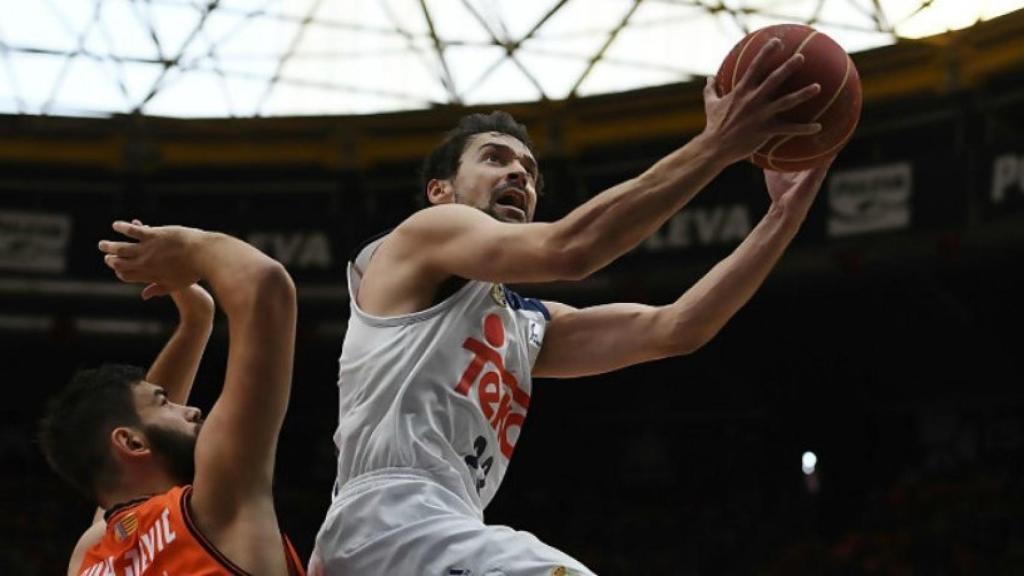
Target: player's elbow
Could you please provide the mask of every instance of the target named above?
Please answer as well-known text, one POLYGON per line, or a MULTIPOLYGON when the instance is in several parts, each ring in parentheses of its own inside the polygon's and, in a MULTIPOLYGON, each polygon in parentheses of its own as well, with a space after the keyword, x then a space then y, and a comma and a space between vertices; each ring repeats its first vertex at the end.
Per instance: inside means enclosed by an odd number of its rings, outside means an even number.
POLYGON ((592 252, 582 242, 566 241, 554 236, 543 246, 543 254, 541 258, 553 280, 579 281, 593 274, 598 268, 594 263, 592 252))
POLYGON ((665 356, 683 356, 695 353, 711 341, 717 334, 718 328, 700 323, 683 320, 676 320, 669 328, 666 335, 659 339, 662 347, 661 353, 665 356))
POLYGON ((285 311, 296 308, 297 298, 297 291, 293 280, 283 265, 276 261, 270 260, 261 265, 258 270, 254 272, 253 284, 258 294, 257 299, 264 305, 276 308, 280 308, 285 311))
POLYGON ((708 341, 689 335, 683 335, 669 337, 659 340, 654 346, 651 357, 655 359, 683 356, 692 354, 701 348, 708 341))
POLYGON ((297 298, 295 285, 284 266, 268 257, 264 257, 249 262, 237 275, 235 284, 231 290, 223 290, 218 294, 221 298, 222 307, 230 321, 250 321, 244 319, 254 319, 261 323, 275 324, 292 320, 296 316, 297 298))
POLYGON ((551 223, 543 224, 532 237, 533 253, 530 258, 535 265, 539 265, 543 276, 550 281, 577 281, 585 278, 596 270, 592 265, 592 251, 588 246, 588 242, 564 219, 551 223))
POLYGON ((591 275, 596 269, 592 264, 585 250, 571 247, 560 249, 553 257, 556 268, 556 275, 559 280, 575 281, 579 281, 584 279, 591 275))
POLYGON ((675 343, 675 348, 674 355, 679 356, 683 356, 695 353, 706 345, 713 337, 713 335, 707 335, 699 333, 692 333, 678 338, 675 343))

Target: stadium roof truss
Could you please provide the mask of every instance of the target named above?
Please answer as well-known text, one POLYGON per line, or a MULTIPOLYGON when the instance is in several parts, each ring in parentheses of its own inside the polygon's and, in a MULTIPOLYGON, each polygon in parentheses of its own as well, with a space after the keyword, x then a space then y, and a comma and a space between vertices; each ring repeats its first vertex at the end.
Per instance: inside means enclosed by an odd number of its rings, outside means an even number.
POLYGON ((103 116, 120 113, 178 117, 233 117, 359 114, 428 108, 453 104, 476 105, 562 99, 674 83, 713 73, 729 48, 747 32, 777 22, 804 22, 832 36, 851 53, 960 28, 1024 7, 1022 0, 286 0, 0 0, 0 114, 103 116))

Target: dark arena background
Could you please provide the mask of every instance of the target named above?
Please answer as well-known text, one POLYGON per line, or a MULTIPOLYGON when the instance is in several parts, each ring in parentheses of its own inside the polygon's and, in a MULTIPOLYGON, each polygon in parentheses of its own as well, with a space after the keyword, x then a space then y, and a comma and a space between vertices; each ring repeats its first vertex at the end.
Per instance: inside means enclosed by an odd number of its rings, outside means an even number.
MULTIPOLYGON (((1021 329, 1024 320, 1024 13, 1016 12, 957 32, 855 54, 866 96, 860 127, 836 163, 799 237, 760 291, 711 343, 694 354, 588 379, 536 382, 533 405, 504 486, 487 512, 487 521, 529 530, 604 574, 1024 575, 1024 388, 1021 329)), ((1 575, 59 574, 94 510, 48 471, 33 436, 44 402, 79 367, 112 361, 149 365, 176 322, 170 301, 141 302, 137 287, 120 285, 103 265, 96 245, 116 218, 221 229, 248 240, 285 264, 298 283, 300 314, 294 387, 278 455, 276 490, 279 518, 305 559, 326 508, 334 472, 332 432, 336 423, 336 364, 349 311, 343 271, 350 249, 421 207, 416 174, 419 160, 468 107, 445 106, 423 111, 358 116, 183 120, 133 115, 93 118, 0 116, 0 325, 2 502, 1 575)), ((554 220, 599 191, 636 174, 701 130, 701 81, 602 96, 502 106, 527 125, 538 147, 547 189, 537 219, 554 220)), ((582 306, 613 301, 669 303, 740 242, 768 206, 760 172, 746 164, 730 168, 645 244, 603 271, 579 283, 516 287, 522 293, 582 306)), ((220 317, 192 397, 207 410, 222 381, 227 339, 220 317)))

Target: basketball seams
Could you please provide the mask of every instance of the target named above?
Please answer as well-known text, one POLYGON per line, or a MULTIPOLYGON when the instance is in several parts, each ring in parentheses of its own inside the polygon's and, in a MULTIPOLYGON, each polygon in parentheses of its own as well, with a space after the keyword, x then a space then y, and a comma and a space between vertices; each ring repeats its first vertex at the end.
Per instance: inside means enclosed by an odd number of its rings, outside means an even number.
POLYGON ((742 59, 748 48, 753 42, 764 30, 764 28, 751 35, 743 45, 736 59, 733 69, 729 88, 729 92, 735 89, 737 75, 742 66, 742 59))
MULTIPOLYGON (((847 55, 846 62, 846 68, 842 82, 822 109, 816 113, 810 121, 817 121, 829 110, 846 88, 851 74, 852 64, 852 59, 847 55)), ((781 160, 796 162, 818 158, 826 156, 834 150, 837 146, 841 147, 852 133, 852 129, 845 136, 838 141, 838 144, 830 148, 824 153, 805 158, 797 158, 793 159, 787 158, 781 160)), ((798 136, 788 135, 782 139, 768 151, 766 155, 770 164, 774 167, 774 154, 782 145, 798 136)), ((819 33, 815 31, 798 47, 796 53, 800 52, 811 38, 819 33)), ((852 127, 856 128, 856 121, 852 127)))
POLYGON ((812 56, 812 67, 797 76, 799 82, 819 82, 830 87, 829 93, 823 94, 800 106, 796 118, 807 119, 799 121, 827 123, 828 129, 816 135, 793 135, 772 137, 747 158, 753 163, 769 169, 795 171, 819 164, 826 158, 834 156, 849 141, 859 124, 860 88, 856 66, 849 54, 845 54, 845 66, 838 61, 843 50, 831 37, 808 26, 797 24, 781 24, 754 31, 732 50, 720 67, 720 79, 728 83, 718 84, 721 96, 735 89, 752 62, 752 55, 774 37, 784 39, 785 44, 796 45, 792 51, 784 50, 791 56, 798 53, 812 56), (842 129, 835 120, 846 120, 846 130, 838 140, 835 132, 842 129), (793 155, 802 153, 807 155, 796 158, 787 158, 786 154, 793 155), (822 152, 821 146, 830 142, 831 146, 822 152), (823 96, 826 100, 815 109, 813 105, 821 102, 823 96), (844 70, 841 77, 837 69, 844 70), (825 71, 827 76, 818 78, 825 71), (821 41, 814 40, 820 35, 821 41))
MULTIPOLYGON (((768 164, 770 169, 780 169, 781 167, 775 164, 775 160, 789 164, 797 164, 828 157, 838 152, 845 144, 856 128, 857 124, 855 122, 844 137, 829 149, 815 155, 811 156, 796 158, 773 158, 761 153, 755 153, 754 157, 759 156, 768 164)), ((799 169, 804 169, 807 167, 799 167, 799 169)))
POLYGON ((802 162, 827 157, 835 153, 844 146, 855 130, 858 124, 857 122, 853 122, 847 133, 838 142, 828 149, 818 154, 811 156, 796 158, 786 158, 778 159, 784 162, 802 162))
POLYGON ((812 39, 820 34, 817 30, 813 31, 804 38, 794 52, 794 54, 800 54, 805 47, 812 39))
MULTIPOLYGON (((777 149, 795 137, 794 135, 788 135, 783 137, 773 146, 765 154, 769 160, 769 163, 772 164, 772 159, 774 154, 777 149)), ((844 78, 843 82, 828 103, 813 117, 811 121, 817 120, 829 108, 845 85, 846 79, 844 78)), ((793 53, 799 55, 806 46, 815 36, 819 35, 818 31, 813 31, 807 35, 793 53)), ((848 68, 846 74, 848 75, 849 71, 848 68)))
POLYGON ((852 62, 851 58, 847 55, 846 69, 843 80, 841 84, 827 104, 813 119, 814 120, 818 119, 833 105, 847 85, 851 72, 852 62))
MULTIPOLYGON (((786 142, 794 137, 790 135, 781 138, 778 143, 777 143, 769 149, 767 153, 760 153, 766 160, 770 167, 775 168, 774 164, 772 160, 772 155, 775 150, 786 142)), ((793 54, 801 53, 804 48, 815 36, 819 35, 818 31, 810 29, 810 33, 806 35, 794 51, 793 54)), ((756 156, 759 152, 754 152, 756 156)))
MULTIPOLYGON (((734 65, 732 77, 732 84, 729 91, 735 88, 736 77, 738 72, 741 68, 742 58, 747 49, 758 36, 768 28, 764 28, 755 32, 743 45, 734 65)), ((819 33, 812 29, 810 32, 801 42, 794 53, 798 53, 809 40, 819 33)), ((766 157, 768 163, 771 165, 771 157, 760 154, 766 157)), ((759 154, 756 151, 752 157, 755 157, 759 154)))

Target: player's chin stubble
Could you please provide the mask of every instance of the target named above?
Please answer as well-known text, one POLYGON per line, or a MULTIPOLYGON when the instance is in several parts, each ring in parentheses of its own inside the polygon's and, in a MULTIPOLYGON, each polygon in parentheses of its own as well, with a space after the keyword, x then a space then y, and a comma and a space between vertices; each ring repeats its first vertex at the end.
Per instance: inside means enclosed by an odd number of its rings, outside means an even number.
POLYGON ((195 471, 195 448, 198 429, 194 435, 157 426, 146 426, 143 431, 149 439, 153 452, 167 464, 169 473, 177 485, 192 484, 195 471))

